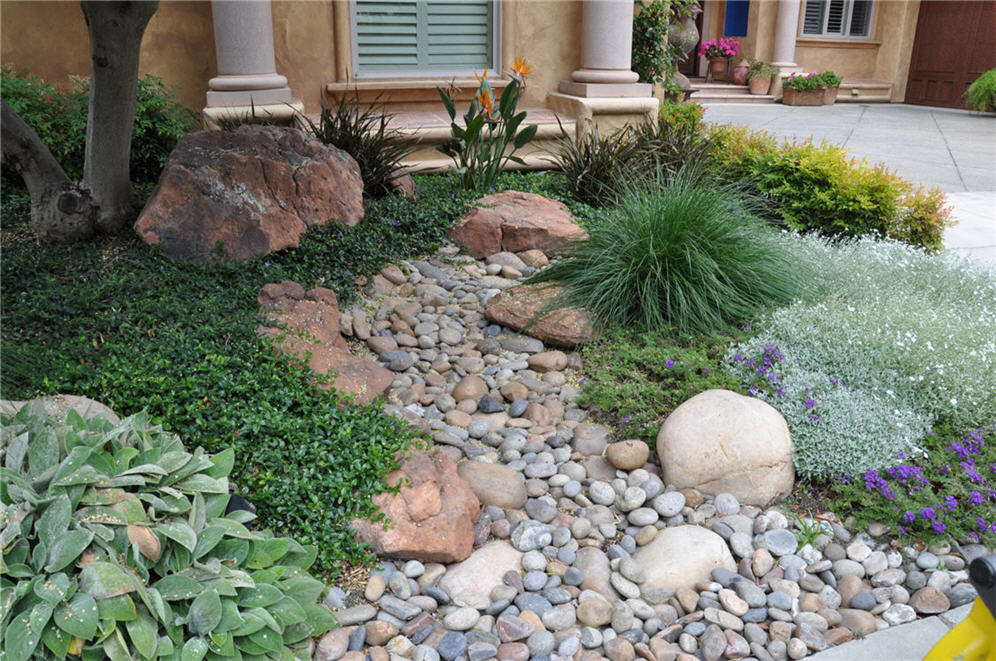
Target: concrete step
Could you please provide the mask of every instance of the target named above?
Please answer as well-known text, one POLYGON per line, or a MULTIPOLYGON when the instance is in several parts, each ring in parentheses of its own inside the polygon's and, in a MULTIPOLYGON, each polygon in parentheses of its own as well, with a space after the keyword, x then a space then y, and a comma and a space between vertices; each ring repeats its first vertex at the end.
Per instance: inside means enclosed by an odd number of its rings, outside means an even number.
POLYGON ((689 100, 702 105, 723 104, 769 104, 775 101, 774 96, 770 95, 753 95, 748 93, 742 94, 735 93, 731 94, 715 92, 703 92, 694 92, 689 100))

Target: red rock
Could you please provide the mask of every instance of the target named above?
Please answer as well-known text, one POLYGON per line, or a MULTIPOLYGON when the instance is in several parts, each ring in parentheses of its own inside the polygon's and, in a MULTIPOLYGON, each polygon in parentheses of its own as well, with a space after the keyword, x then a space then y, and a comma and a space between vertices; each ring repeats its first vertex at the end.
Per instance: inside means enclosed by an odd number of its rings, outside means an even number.
POLYGON ((335 374, 332 386, 338 391, 354 395, 359 402, 367 403, 386 392, 393 382, 393 374, 377 362, 352 355, 345 340, 339 332, 339 312, 334 292, 325 288, 317 288, 306 292, 300 285, 291 281, 264 285, 256 300, 267 317, 268 324, 260 327, 257 332, 271 341, 278 352, 304 360, 306 356, 310 368, 319 375, 335 374))
POLYGON ((506 191, 486 196, 477 201, 475 208, 465 214, 457 226, 450 231, 450 237, 475 258, 483 258, 499 252, 522 252, 537 250, 550 254, 571 240, 587 239, 587 233, 577 225, 564 204, 536 194, 516 191, 506 191))
POLYGON ((204 262, 214 259, 219 243, 224 254, 232 259, 247 259, 299 244, 301 235, 311 227, 335 221, 352 227, 363 218, 362 193, 363 186, 358 164, 345 152, 325 145, 298 129, 272 126, 244 126, 234 131, 199 131, 183 137, 167 161, 160 181, 135 224, 135 230, 147 244, 161 244, 167 255, 204 262))
POLYGON ((485 315, 491 321, 524 333, 552 345, 570 347, 597 339, 599 335, 592 322, 590 315, 583 309, 572 307, 556 309, 540 315, 554 297, 559 295, 561 290, 557 287, 544 284, 515 286, 491 298, 486 306, 485 315))
POLYGON ((400 469, 387 476, 388 484, 405 484, 397 496, 387 493, 373 497, 373 503, 389 520, 388 530, 384 530, 382 523, 356 518, 351 524, 359 539, 367 543, 380 556, 444 563, 458 562, 466 559, 473 549, 474 525, 480 510, 479 501, 470 486, 458 475, 455 463, 445 454, 416 452, 403 463, 400 469))

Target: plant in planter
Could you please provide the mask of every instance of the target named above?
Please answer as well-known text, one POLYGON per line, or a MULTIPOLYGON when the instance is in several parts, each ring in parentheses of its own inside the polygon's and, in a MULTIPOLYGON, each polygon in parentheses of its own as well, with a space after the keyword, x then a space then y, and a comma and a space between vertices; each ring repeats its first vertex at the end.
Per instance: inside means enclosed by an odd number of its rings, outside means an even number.
POLYGON ((839 88, 843 79, 832 71, 828 70, 818 74, 817 78, 824 89, 823 96, 823 105, 832 105, 836 100, 839 88))
POLYGON ((747 77, 750 94, 761 95, 769 94, 772 78, 780 72, 780 68, 761 60, 753 59, 750 64, 747 77))
POLYGON ((996 111, 996 69, 991 69, 980 76, 970 85, 965 94, 966 101, 966 105, 971 109, 979 111, 987 111, 992 112, 996 111))
POLYGON ((699 48, 699 56, 709 58, 710 62, 707 80, 715 80, 717 75, 725 78, 728 73, 730 59, 738 55, 740 42, 731 38, 724 37, 703 42, 699 48))
POLYGON ((818 73, 813 72, 806 75, 792 73, 783 85, 784 92, 783 101, 784 105, 809 106, 823 105, 823 87, 818 73))

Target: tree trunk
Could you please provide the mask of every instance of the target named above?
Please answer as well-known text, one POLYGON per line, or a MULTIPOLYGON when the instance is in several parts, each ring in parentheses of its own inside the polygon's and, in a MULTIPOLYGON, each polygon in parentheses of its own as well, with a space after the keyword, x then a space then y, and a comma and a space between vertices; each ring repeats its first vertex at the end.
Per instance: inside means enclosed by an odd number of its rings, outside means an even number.
POLYGON ((140 47, 146 26, 158 7, 158 1, 109 1, 82 0, 81 5, 88 28, 91 60, 90 94, 83 183, 89 190, 98 209, 97 230, 106 233, 115 233, 123 230, 130 216, 131 185, 130 180, 130 151, 136 102, 140 47))
POLYGON ((64 242, 89 238, 94 232, 96 210, 88 193, 75 185, 67 176, 48 148, 37 135, 4 100, 0 120, 3 126, 0 140, 3 162, 17 171, 23 179, 31 195, 31 223, 33 231, 42 240, 64 242))

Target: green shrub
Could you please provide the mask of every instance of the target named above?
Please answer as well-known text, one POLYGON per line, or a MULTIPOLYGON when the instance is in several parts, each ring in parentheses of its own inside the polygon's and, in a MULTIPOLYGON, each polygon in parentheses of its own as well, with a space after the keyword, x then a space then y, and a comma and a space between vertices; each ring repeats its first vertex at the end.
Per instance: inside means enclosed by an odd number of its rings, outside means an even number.
POLYGON ((392 115, 376 111, 374 103, 365 108, 361 107, 358 90, 354 89, 351 93, 345 92, 330 106, 323 108, 317 125, 309 118, 304 118, 312 133, 324 144, 335 146, 349 153, 359 164, 364 184, 364 194, 369 197, 381 197, 393 192, 393 182, 401 173, 401 161, 414 150, 412 141, 405 138, 400 130, 387 128, 392 115))
POLYGON ((748 80, 769 80, 781 72, 779 68, 767 62, 755 58, 751 58, 748 73, 748 80))
MULTIPOLYGON (((0 94, 27 124, 34 129, 72 179, 79 180, 83 175, 89 94, 89 79, 75 79, 71 91, 64 93, 35 77, 25 77, 6 67, 2 73, 0 94)), ((180 137, 195 129, 197 124, 195 116, 175 101, 176 90, 167 87, 161 79, 150 74, 139 80, 131 153, 131 175, 134 183, 156 183, 166 159, 180 137)), ((18 181, 12 173, 7 181, 18 181)))
POLYGON ((754 216, 739 188, 704 183, 694 171, 685 170, 656 188, 632 189, 623 196, 618 207, 604 211, 603 217, 589 229, 589 239, 576 243, 565 256, 532 278, 531 282, 556 282, 566 288, 557 305, 577 305, 590 311, 598 323, 650 330, 663 330, 671 325, 681 330, 708 330, 726 328, 730 323, 755 316, 765 308, 789 302, 808 286, 805 269, 785 247, 785 240, 754 216))
POLYGON ((558 140, 554 158, 555 165, 564 175, 571 193, 577 199, 591 206, 606 206, 612 204, 617 198, 635 153, 635 146, 631 128, 625 127, 603 137, 599 133, 597 127, 593 126, 578 139, 571 136, 561 127, 561 136, 558 140))
POLYGON ((817 231, 828 236, 858 236, 873 234, 904 241, 931 251, 940 251, 949 212, 944 206, 944 196, 937 190, 926 191, 891 173, 882 165, 871 166, 866 162, 850 158, 844 148, 826 143, 819 145, 806 142, 779 145, 777 141, 763 132, 752 132, 742 127, 722 127, 713 128, 714 143, 711 170, 725 181, 747 181, 772 200, 778 218, 790 228, 802 231, 817 231))
POLYGON ((656 121, 647 121, 634 126, 632 133, 635 153, 626 168, 628 182, 646 178, 651 183, 658 179, 672 177, 682 168, 697 170, 704 175, 707 171, 709 155, 713 147, 712 138, 702 125, 703 108, 697 104, 679 103, 664 103, 661 108, 656 121))
POLYGON ((678 93, 682 89, 671 79, 677 71, 677 63, 684 58, 684 54, 670 30, 684 18, 690 16, 693 3, 689 0, 653 0, 648 3, 638 3, 639 11, 634 15, 632 37, 632 70, 638 74, 640 82, 660 84, 667 92, 678 93))
POLYGON ((598 342, 586 344, 583 349, 585 371, 579 403, 587 407, 594 419, 611 426, 624 438, 639 438, 652 445, 666 417, 682 402, 703 391, 718 388, 734 390, 740 388, 737 380, 724 369, 727 348, 734 338, 735 329, 730 328, 726 334, 706 334, 662 332, 639 333, 618 328, 607 331, 598 342))
POLYGON ((36 415, 29 403, 3 431, 0 493, 3 497, 3 559, 0 580, 4 595, 1 626, 5 629, 4 650, 8 659, 23 660, 44 649, 59 659, 68 653, 85 658, 202 658, 207 654, 221 658, 263 654, 283 658, 306 654, 308 639, 331 628, 336 622, 331 610, 318 603, 325 586, 306 572, 316 556, 315 549, 264 531, 250 531, 244 524, 255 517, 244 510, 226 514, 234 455, 230 449, 211 456, 199 450, 189 454, 177 437, 151 424, 143 413, 112 426, 101 416, 87 423, 73 411, 63 423, 36 415))
POLYGON ((821 87, 826 88, 839 88, 843 79, 834 72, 830 70, 828 70, 818 74, 818 79, 821 87))
POLYGON ((417 203, 395 196, 368 201, 364 222, 350 229, 336 224, 305 234, 300 247, 246 262, 223 262, 206 266, 174 261, 131 238, 70 245, 5 244, 0 269, 2 305, 0 399, 27 399, 40 394, 71 392, 89 396, 125 413, 147 409, 150 415, 212 453, 232 446, 238 459, 232 476, 268 526, 319 548, 318 569, 335 573, 343 561, 361 561, 370 557, 355 543, 347 524, 353 517, 372 515, 368 497, 384 489, 383 475, 397 465, 396 454, 411 443, 412 431, 376 406, 356 406, 312 386, 314 375, 280 358, 257 338, 257 293, 264 284, 291 278, 308 288, 321 284, 335 290, 343 307, 355 298, 355 278, 377 272, 387 259, 419 255, 437 245, 465 207, 469 195, 447 176, 416 177, 421 193, 417 203))
POLYGON ((824 292, 815 303, 800 302, 773 312, 757 323, 752 338, 731 350, 730 370, 785 416, 792 432, 797 473, 808 476, 831 476, 890 466, 900 450, 914 457, 922 452, 927 429, 941 421, 962 430, 996 420, 996 338, 991 329, 996 310, 996 278, 988 267, 952 256, 928 256, 904 244, 863 239, 834 246, 814 236, 797 240, 796 254, 820 274, 824 292))
POLYGON ((967 107, 974 110, 991 112, 996 111, 996 69, 991 69, 982 74, 970 85, 965 94, 967 107))

